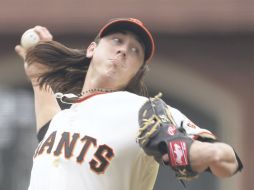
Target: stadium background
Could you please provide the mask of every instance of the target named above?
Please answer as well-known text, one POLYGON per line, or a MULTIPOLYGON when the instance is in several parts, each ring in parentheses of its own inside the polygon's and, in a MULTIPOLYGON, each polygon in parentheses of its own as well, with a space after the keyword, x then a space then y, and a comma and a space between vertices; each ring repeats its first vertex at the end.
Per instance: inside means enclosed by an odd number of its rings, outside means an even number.
MULTIPOLYGON (((30 172, 32 165, 32 155, 37 143, 35 135, 33 101, 33 95, 29 84, 24 74, 22 62, 14 52, 14 47, 19 41, 21 34, 27 29, 39 25, 47 26, 54 35, 54 39, 74 48, 84 48, 95 36, 101 25, 111 18, 116 17, 135 17, 141 19, 151 30, 154 34, 157 46, 155 56, 151 65, 151 72, 147 75, 146 79, 151 95, 155 95, 159 91, 163 92, 167 103, 178 108, 199 125, 209 129, 217 134, 219 138, 233 146, 241 156, 245 167, 243 172, 225 180, 217 179, 209 174, 202 174, 199 179, 186 184, 189 190, 199 189, 214 190, 247 190, 252 189, 254 172, 253 151, 253 143, 254 129, 253 125, 254 103, 253 99, 254 95, 254 2, 250 0, 190 0, 186 1, 166 0, 129 0, 123 1, 111 0, 103 1, 57 0, 53 1, 47 0, 42 1, 34 0, 0 0, 0 100, 0 190, 24 190, 28 187, 30 172)), ((154 190, 182 189, 181 185, 174 179, 174 174, 166 168, 161 168, 154 190)))

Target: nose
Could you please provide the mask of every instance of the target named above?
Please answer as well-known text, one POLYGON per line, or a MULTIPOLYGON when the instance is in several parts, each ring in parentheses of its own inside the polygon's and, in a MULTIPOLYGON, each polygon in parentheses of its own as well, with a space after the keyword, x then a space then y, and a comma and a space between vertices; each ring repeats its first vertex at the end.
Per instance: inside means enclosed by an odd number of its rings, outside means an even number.
POLYGON ((116 53, 118 57, 119 56, 124 57, 125 59, 126 55, 126 50, 123 46, 122 48, 118 49, 116 53))

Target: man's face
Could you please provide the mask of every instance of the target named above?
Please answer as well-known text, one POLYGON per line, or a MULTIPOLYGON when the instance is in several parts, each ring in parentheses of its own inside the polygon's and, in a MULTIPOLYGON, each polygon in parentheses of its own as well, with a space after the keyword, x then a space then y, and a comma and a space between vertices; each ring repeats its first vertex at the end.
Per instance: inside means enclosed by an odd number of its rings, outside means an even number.
POLYGON ((93 43, 89 46, 87 55, 92 58, 90 66, 97 76, 102 78, 104 84, 103 88, 119 89, 124 88, 135 75, 140 68, 144 62, 144 48, 142 44, 134 34, 130 32, 116 32, 118 33, 113 33, 102 38, 98 44, 93 43))

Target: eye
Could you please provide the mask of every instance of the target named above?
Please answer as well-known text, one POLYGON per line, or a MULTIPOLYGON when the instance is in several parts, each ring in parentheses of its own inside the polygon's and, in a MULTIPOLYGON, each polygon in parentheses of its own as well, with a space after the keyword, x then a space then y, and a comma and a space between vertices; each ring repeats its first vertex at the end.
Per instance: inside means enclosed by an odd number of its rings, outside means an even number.
POLYGON ((115 44, 120 44, 122 41, 120 38, 116 37, 115 37, 112 39, 115 44))
POLYGON ((131 50, 132 53, 139 54, 139 49, 135 47, 132 47, 131 50))

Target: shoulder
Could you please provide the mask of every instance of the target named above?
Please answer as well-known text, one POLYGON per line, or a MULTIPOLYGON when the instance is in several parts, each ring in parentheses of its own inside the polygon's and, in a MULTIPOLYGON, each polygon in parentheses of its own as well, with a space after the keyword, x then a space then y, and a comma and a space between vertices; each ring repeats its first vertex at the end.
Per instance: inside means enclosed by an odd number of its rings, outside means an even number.
POLYGON ((148 99, 147 97, 142 96, 132 93, 125 91, 119 91, 121 92, 112 93, 109 95, 112 101, 111 100, 112 104, 113 104, 118 107, 118 106, 122 108, 126 109, 130 111, 134 111, 134 110, 138 111, 145 103, 148 99))
POLYGON ((53 125, 56 119, 57 117, 57 119, 60 118, 60 122, 62 120, 61 117, 63 118, 67 115, 62 116, 62 113, 66 113, 68 110, 69 109, 65 109, 60 111, 56 114, 55 115, 55 116, 45 124, 39 129, 36 135, 37 137, 38 142, 41 142, 45 136, 49 129, 53 122, 53 125))
POLYGON ((133 106, 135 105, 140 106, 149 99, 146 97, 142 96, 132 93, 125 91, 120 91, 116 92, 110 93, 100 95, 93 99, 90 100, 93 101, 97 103, 106 104, 114 104, 123 105, 128 104, 129 106, 133 106))
POLYGON ((118 91, 120 92, 111 93, 111 95, 120 99, 124 99, 137 100, 141 100, 145 101, 149 99, 148 98, 143 96, 138 95, 127 91, 118 91))

